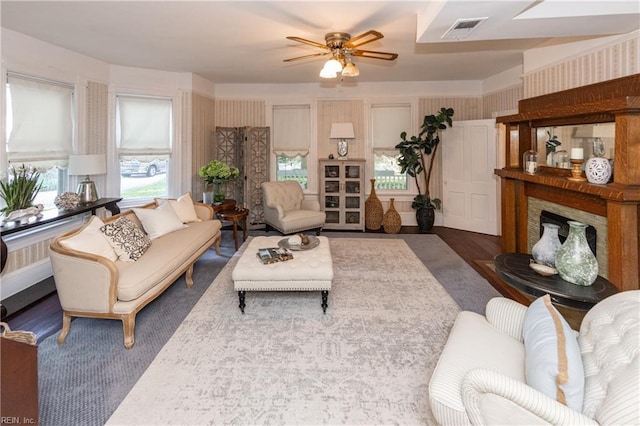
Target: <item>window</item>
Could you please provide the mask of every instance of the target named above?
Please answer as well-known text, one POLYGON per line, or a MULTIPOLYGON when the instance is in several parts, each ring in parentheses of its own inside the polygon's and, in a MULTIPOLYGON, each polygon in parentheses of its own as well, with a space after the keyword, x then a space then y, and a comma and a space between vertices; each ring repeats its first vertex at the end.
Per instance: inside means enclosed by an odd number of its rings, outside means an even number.
POLYGON ((376 190, 408 190, 407 175, 400 173, 400 168, 397 163, 398 151, 395 147, 401 140, 400 135, 403 131, 411 132, 411 104, 395 104, 391 105, 371 105, 371 128, 374 162, 374 173, 376 190))
POLYGON ((276 181, 297 180, 305 190, 308 186, 307 159, 309 152, 311 134, 310 105, 294 105, 290 106, 273 106, 273 144, 276 157, 276 181))
POLYGON ((6 147, 7 157, 11 167, 19 168, 23 165, 33 167, 40 173, 41 189, 35 199, 35 203, 44 205, 45 209, 55 208, 54 201, 56 195, 65 191, 67 186, 67 175, 66 168, 68 157, 72 152, 74 128, 74 86, 64 83, 32 77, 14 73, 8 73, 6 91, 6 128, 7 132, 6 147))
POLYGON ((161 197, 168 195, 168 183, 167 174, 170 164, 173 128, 172 123, 172 100, 168 98, 127 95, 117 95, 117 132, 118 154, 120 166, 120 196, 126 199, 161 197))

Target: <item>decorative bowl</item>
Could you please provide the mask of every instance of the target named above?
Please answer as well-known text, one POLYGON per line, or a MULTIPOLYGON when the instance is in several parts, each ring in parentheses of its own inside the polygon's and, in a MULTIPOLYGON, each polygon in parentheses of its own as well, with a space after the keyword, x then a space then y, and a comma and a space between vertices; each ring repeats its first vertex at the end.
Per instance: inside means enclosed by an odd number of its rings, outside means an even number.
POLYGON ((541 264, 531 261, 529 265, 535 272, 543 276, 549 276, 553 275, 558 274, 558 272, 555 268, 545 265, 541 264))
POLYGON ((59 209, 66 211, 75 209, 78 205, 80 201, 80 197, 78 194, 71 192, 65 192, 55 197, 54 202, 55 206, 59 209))

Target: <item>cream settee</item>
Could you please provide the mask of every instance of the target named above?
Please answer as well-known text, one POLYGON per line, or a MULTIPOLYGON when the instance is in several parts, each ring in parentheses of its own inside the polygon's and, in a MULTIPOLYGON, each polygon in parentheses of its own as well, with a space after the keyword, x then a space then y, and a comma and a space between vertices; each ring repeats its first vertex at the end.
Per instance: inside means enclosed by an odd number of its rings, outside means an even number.
MULTIPOLYGON (((640 425, 640 290, 618 292, 598 303, 584 317, 578 334, 569 327, 561 316, 535 317, 531 310, 542 306, 534 302, 529 308, 509 299, 495 297, 486 306, 486 317, 470 312, 460 312, 429 383, 429 400, 434 415, 440 425, 536 425, 543 424, 566 425, 640 425), (560 327, 564 330, 561 338, 556 336, 560 327)), ((553 312, 550 301, 543 297, 544 307, 539 312, 546 310, 553 312)))
MULTIPOLYGON (((122 320, 125 348, 131 348, 134 344, 134 331, 136 314, 159 295, 185 272, 187 287, 193 286, 192 274, 195 261, 214 245, 218 254, 220 249, 221 222, 213 219, 213 209, 208 205, 192 202, 189 195, 187 207, 193 217, 175 224, 176 229, 161 236, 154 235, 146 251, 135 261, 113 255, 100 239, 100 226, 117 223, 120 218, 127 218, 141 230, 145 229, 147 237, 158 229, 147 230, 142 224, 138 216, 160 210, 156 203, 164 204, 159 201, 111 217, 102 222, 94 216, 85 226, 56 238, 50 243, 50 257, 53 268, 55 282, 63 312, 63 327, 58 339, 59 344, 63 344, 69 332, 72 317, 89 317, 122 320)), ((157 220, 155 225, 166 226, 167 220, 157 220)))

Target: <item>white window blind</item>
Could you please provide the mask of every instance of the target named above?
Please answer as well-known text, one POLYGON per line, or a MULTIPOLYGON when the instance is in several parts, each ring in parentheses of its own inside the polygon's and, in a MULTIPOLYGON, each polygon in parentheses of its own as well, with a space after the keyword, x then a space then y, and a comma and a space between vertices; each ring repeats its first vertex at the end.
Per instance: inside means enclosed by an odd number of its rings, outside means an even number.
POLYGON ((171 154, 172 128, 171 122, 172 104, 172 99, 123 95, 117 95, 119 144, 118 149, 120 159, 128 160, 135 159, 143 161, 149 161, 155 159, 168 159, 171 154))
POLYGON ((401 142, 400 134, 404 131, 411 137, 411 105, 407 104, 395 104, 393 105, 372 105, 371 110, 372 134, 372 140, 374 152, 387 155, 394 156, 399 153, 394 147, 401 142))
POLYGON ((311 135, 311 130, 310 105, 294 105, 292 106, 274 106, 273 111, 273 135, 274 147, 273 152, 280 157, 294 158, 299 156, 304 157, 308 155, 309 151, 311 135))
POLYGON ((9 73, 7 77, 7 150, 9 162, 15 163, 27 163, 45 168, 66 163, 73 146, 74 115, 73 110, 73 86, 62 83, 9 73))

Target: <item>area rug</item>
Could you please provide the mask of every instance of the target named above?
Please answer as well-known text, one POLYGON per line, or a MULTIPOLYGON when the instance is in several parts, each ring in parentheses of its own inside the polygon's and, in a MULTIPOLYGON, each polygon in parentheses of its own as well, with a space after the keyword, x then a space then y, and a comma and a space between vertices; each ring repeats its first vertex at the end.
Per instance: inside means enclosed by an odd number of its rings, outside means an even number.
POLYGON ((239 252, 226 265, 108 421, 109 425, 170 424, 433 424, 427 393, 428 382, 459 308, 454 301, 402 239, 330 239, 335 274, 326 315, 322 314, 319 292, 248 292, 246 313, 241 315, 230 274, 238 258, 239 252))

